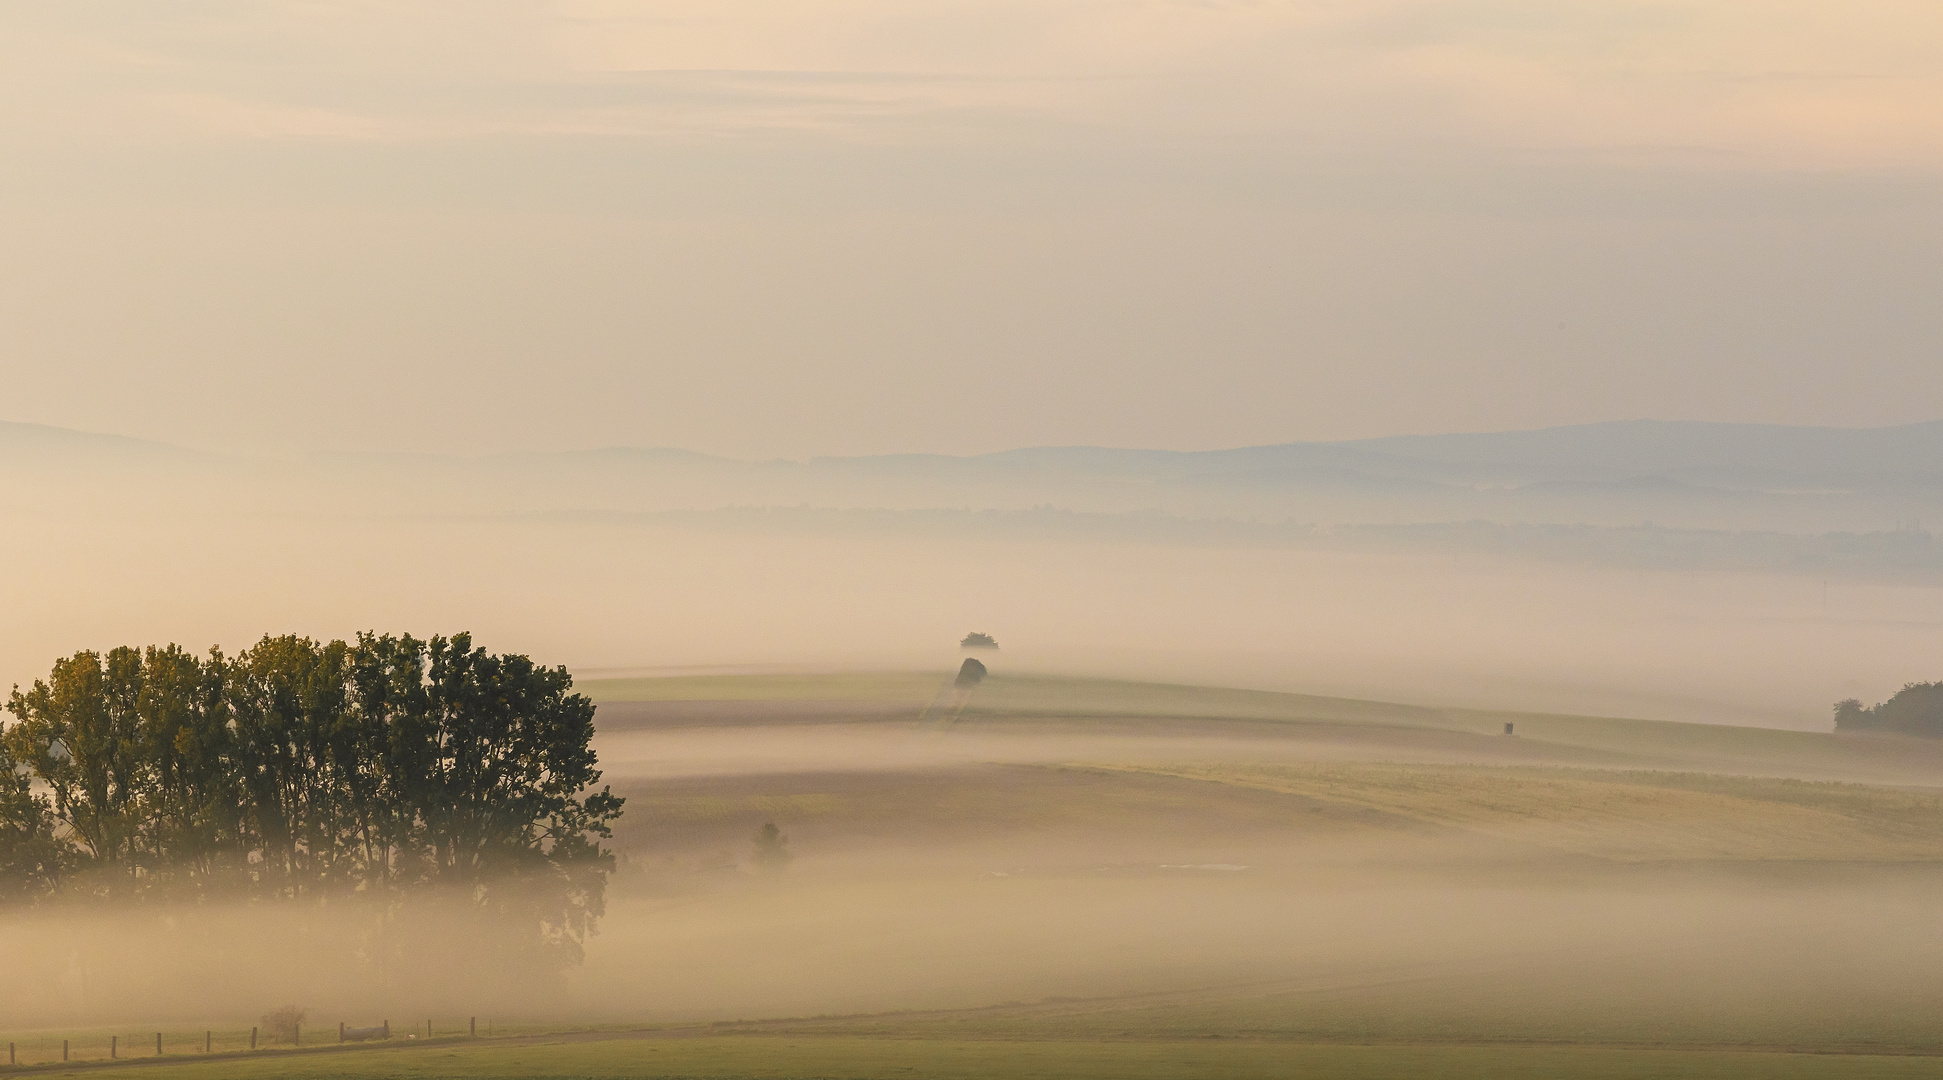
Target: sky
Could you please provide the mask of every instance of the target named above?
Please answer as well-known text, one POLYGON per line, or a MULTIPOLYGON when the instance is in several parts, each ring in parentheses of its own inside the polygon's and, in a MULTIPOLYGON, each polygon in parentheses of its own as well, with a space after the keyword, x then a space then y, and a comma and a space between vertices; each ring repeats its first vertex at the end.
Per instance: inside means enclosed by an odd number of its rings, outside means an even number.
POLYGON ((1647 417, 1863 426, 1938 418, 1943 402, 1943 8, 1933 2, 1264 0, 775 0, 145 3, 67 0, 0 8, 0 418, 114 432, 216 450, 492 452, 641 444, 758 458, 1085 443, 1186 449, 1647 417))

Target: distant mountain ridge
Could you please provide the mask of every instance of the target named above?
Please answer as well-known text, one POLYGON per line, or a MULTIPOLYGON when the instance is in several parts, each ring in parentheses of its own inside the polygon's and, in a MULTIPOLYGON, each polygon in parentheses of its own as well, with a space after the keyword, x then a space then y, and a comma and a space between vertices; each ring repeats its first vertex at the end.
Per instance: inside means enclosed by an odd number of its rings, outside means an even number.
MULTIPOLYGON (((739 459, 668 447, 611 446, 591 450, 462 456, 449 454, 372 452, 311 455, 310 460, 525 462, 569 461, 771 469, 858 470, 877 473, 948 472, 1045 472, 1155 479, 1205 475, 1364 473, 1452 482, 1618 481, 1650 476, 1715 475, 1845 477, 1875 475, 1943 477, 1943 420, 1877 428, 1843 428, 1683 421, 1627 420, 1514 431, 1393 436, 1328 442, 1297 442, 1197 451, 1086 446, 1035 446, 971 455, 915 453, 762 460, 739 459)), ((0 421, 0 455, 69 453, 203 455, 171 444, 37 424, 0 421)))
POLYGON ((1123 450, 1085 446, 1025 448, 957 459, 1118 471, 1241 471, 1325 467, 1438 472, 1447 476, 1501 475, 1507 478, 1615 480, 1650 474, 1672 475, 1697 472, 1791 473, 1830 476, 1861 474, 1943 475, 1943 421, 1864 429, 1678 421, 1632 420, 1503 432, 1408 435, 1330 442, 1299 442, 1205 451, 1123 450))
POLYGON ((894 455, 814 458, 805 463, 777 462, 775 466, 907 475, 1048 474, 1179 482, 1200 480, 1270 484, 1390 480, 1442 484, 1515 486, 1579 482, 1604 484, 1653 477, 1697 483, 1760 488, 1851 482, 1868 477, 1943 482, 1943 421, 1864 429, 1674 421, 1633 420, 1505 432, 1397 436, 1332 442, 1300 442, 1203 451, 1181 451, 1075 446, 1031 447, 970 456, 894 455))
POLYGON ((278 499, 295 513, 341 505, 365 513, 481 514, 698 510, 732 506, 1019 509, 1047 505, 1100 514, 1150 510, 1196 518, 1333 523, 1517 522, 1625 526, 1653 522, 1674 527, 1811 533, 1876 531, 1943 516, 1943 421, 1867 429, 1637 420, 1505 432, 1397 436, 1335 442, 1303 442, 1202 451, 1044 445, 975 455, 902 454, 749 461, 666 448, 628 447, 473 456, 372 452, 253 458, 199 453, 158 443, 27 424, 0 424, 0 467, 16 478, 86 473, 110 480, 164 467, 176 481, 144 496, 163 502, 169 489, 204 482, 209 501, 278 499))
POLYGON ((98 458, 106 456, 191 455, 195 452, 168 444, 118 435, 81 431, 42 424, 0 421, 0 459, 55 458, 64 455, 98 458))
POLYGON ((1935 475, 1943 472, 1943 420, 1865 429, 1673 421, 1636 420, 1510 432, 1393 437, 1342 444, 1394 455, 1474 468, 1543 467, 1582 474, 1605 473, 1607 479, 1646 474, 1676 475, 1701 471, 1839 476, 1861 474, 1935 475))

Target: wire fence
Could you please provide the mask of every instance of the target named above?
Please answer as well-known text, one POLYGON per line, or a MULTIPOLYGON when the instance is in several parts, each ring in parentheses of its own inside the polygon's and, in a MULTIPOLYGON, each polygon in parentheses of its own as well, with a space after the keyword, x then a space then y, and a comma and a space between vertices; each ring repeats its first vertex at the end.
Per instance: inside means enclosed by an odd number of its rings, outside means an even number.
POLYGON ((303 1023, 293 1032, 272 1033, 262 1026, 234 1026, 56 1029, 3 1033, 6 1057, 0 1060, 0 1070, 63 1063, 83 1063, 164 1057, 212 1056, 312 1049, 326 1046, 383 1044, 431 1039, 448 1040, 491 1037, 495 1032, 492 1021, 474 1017, 428 1018, 400 1024, 389 1019, 334 1022, 328 1025, 303 1023))

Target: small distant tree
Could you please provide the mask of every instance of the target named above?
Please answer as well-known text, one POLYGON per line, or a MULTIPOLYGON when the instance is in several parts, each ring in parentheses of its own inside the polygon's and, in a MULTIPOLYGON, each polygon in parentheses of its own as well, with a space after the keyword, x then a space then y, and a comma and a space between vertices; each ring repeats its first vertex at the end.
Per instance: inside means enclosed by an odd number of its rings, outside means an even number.
POLYGON ((966 658, 954 680, 954 686, 961 688, 975 687, 987 676, 988 671, 984 664, 974 658, 966 658))
POLYGON ((986 649, 995 650, 999 648, 995 638, 988 634, 980 632, 973 632, 966 635, 960 642, 961 648, 970 649, 986 649))
POLYGON ((260 1022, 265 1031, 273 1041, 290 1042, 297 1042, 300 1026, 307 1015, 306 1011, 294 1005, 287 1005, 269 1012, 260 1018, 260 1022))
POLYGON ((794 857, 787 847, 787 838, 772 821, 764 824, 753 838, 753 861, 757 868, 766 871, 778 870, 787 865, 794 857))

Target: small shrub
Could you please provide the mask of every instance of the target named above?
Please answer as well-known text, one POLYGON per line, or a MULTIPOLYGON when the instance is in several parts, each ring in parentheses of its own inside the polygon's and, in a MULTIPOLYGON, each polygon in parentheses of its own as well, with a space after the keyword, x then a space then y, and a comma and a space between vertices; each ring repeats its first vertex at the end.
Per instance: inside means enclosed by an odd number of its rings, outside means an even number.
POLYGON ((954 681, 956 687, 965 688, 974 687, 982 681, 988 673, 986 666, 976 659, 966 657, 954 681))
POLYGON ((266 1033, 272 1041, 293 1043, 298 1040, 300 1026, 306 1016, 306 1011, 293 1005, 287 1005, 269 1012, 260 1018, 260 1022, 266 1033))
POLYGON ((752 840, 754 846, 753 861, 757 868, 766 871, 779 870, 794 858, 787 846, 787 838, 772 821, 764 824, 752 840))

